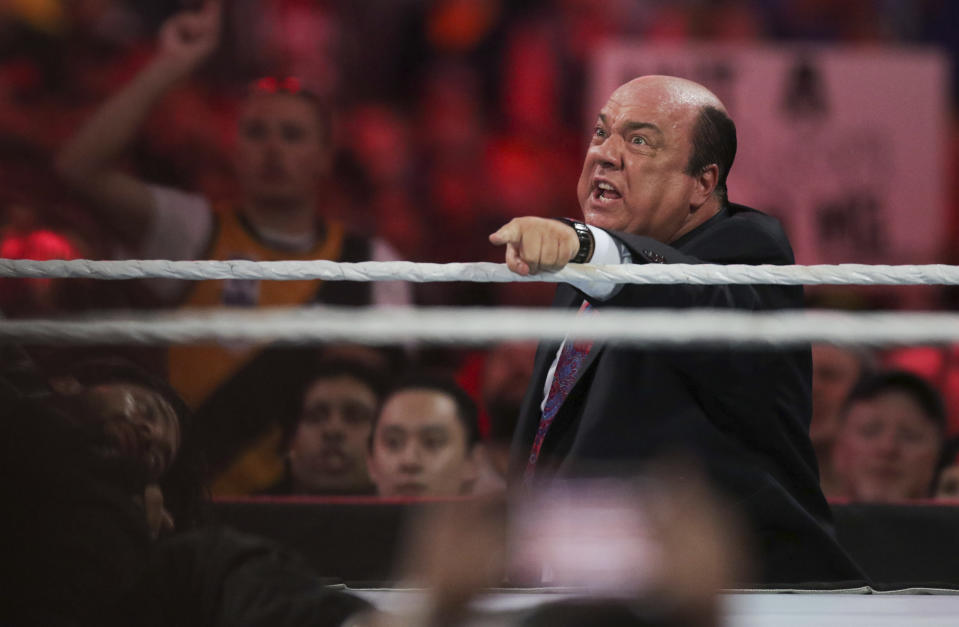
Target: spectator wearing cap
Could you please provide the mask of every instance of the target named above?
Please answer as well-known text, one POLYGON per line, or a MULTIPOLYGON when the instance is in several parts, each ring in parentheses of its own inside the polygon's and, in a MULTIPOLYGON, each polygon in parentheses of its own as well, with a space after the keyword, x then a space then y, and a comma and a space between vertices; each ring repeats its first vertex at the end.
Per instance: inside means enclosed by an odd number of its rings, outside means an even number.
POLYGON ((915 375, 902 371, 887 371, 864 379, 854 388, 845 404, 833 453, 833 464, 841 489, 838 496, 860 502, 895 502, 930 497, 945 445, 945 410, 940 396, 929 384, 915 375))
POLYGON ((420 377, 403 381, 388 394, 374 423, 369 445, 368 468, 379 495, 390 497, 449 497, 468 493, 477 476, 477 447, 479 440, 476 406, 470 397, 454 383, 442 378, 420 377))

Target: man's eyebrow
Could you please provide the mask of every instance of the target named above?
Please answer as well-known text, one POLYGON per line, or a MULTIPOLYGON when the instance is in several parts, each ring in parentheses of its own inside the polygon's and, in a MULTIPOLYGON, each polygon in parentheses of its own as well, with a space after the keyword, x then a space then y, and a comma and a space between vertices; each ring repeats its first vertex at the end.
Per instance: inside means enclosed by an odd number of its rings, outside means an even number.
MULTIPOLYGON (((662 130, 655 124, 650 122, 634 121, 628 121, 623 124, 623 129, 625 132, 629 132, 637 130, 651 130, 662 136, 663 134, 662 130)), ((608 126, 608 120, 605 114, 601 113, 598 116, 598 121, 604 125, 608 126)))
POLYGON ((442 425, 427 425, 420 428, 419 433, 422 435, 447 435, 448 431, 446 427, 442 425))
POLYGON ((628 121, 623 124, 623 130, 627 132, 638 130, 651 130, 663 136, 662 130, 655 124, 649 122, 633 121, 628 121))

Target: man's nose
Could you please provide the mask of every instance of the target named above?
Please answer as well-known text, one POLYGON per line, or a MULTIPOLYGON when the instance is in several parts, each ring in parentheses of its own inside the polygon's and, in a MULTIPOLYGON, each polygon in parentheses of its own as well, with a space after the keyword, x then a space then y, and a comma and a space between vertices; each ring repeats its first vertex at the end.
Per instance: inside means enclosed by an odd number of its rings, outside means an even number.
POLYGON ((588 151, 589 158, 596 164, 600 165, 602 168, 615 170, 622 169, 624 164, 623 155, 623 142, 620 136, 614 134, 609 136, 601 143, 591 145, 588 151))
POLYGON ((324 424, 322 434, 324 440, 339 442, 345 439, 345 431, 344 424, 340 417, 336 415, 332 415, 324 424))
POLYGON ((401 453, 400 460, 400 470, 404 472, 411 473, 419 472, 422 468, 422 452, 416 444, 411 443, 404 447, 401 453))
POLYGON ((277 134, 273 133, 269 133, 264 139, 262 145, 264 152, 271 156, 275 156, 279 154, 281 149, 281 140, 277 134))
POLYGON ((894 433, 889 433, 881 436, 878 445, 880 454, 886 457, 894 457, 898 455, 900 451, 900 438, 894 433))

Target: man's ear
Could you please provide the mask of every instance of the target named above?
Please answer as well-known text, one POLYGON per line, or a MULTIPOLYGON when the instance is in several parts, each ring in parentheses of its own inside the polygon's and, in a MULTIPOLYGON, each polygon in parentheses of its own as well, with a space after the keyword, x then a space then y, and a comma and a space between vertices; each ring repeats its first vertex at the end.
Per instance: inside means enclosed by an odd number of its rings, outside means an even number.
POLYGON ((704 168, 697 174, 693 176, 695 184, 693 196, 690 201, 692 211, 696 210, 707 202, 712 196, 718 183, 718 178, 719 172, 717 164, 710 164, 704 168))

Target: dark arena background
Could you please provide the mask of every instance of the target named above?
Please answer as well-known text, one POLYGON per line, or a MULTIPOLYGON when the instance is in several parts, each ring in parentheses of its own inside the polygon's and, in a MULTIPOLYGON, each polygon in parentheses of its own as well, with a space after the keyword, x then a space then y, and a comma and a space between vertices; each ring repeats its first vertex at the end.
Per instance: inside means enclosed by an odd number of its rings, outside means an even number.
POLYGON ((933 0, 0 0, 0 496, 0 625, 353 625, 942 626, 959 624, 959 120, 959 2, 933 0))

